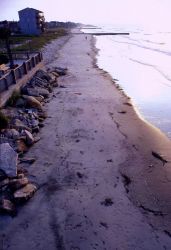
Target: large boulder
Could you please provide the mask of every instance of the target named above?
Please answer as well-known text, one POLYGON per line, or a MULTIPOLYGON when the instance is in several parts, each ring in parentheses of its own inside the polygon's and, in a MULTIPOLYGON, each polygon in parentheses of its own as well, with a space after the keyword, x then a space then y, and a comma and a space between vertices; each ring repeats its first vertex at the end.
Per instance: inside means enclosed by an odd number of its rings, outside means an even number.
POLYGON ((39 101, 40 103, 44 101, 44 97, 40 95, 41 96, 36 97, 35 95, 35 99, 39 101))
POLYGON ((67 68, 55 67, 53 71, 54 72, 55 72, 60 76, 66 75, 67 73, 67 68))
POLYGON ((44 98, 48 98, 49 94, 49 91, 46 89, 40 87, 36 87, 37 92, 38 90, 39 96, 43 96, 44 98))
POLYGON ((27 95, 37 97, 39 96, 39 91, 37 89, 33 88, 27 88, 27 95))
POLYGON ((28 126, 27 126, 20 120, 16 118, 12 121, 12 125, 14 125, 17 130, 28 129, 29 130, 28 126))
POLYGON ((47 80, 39 78, 40 77, 34 76, 30 81, 28 85, 32 87, 38 86, 42 87, 46 87, 50 84, 49 83, 47 80))
POLYGON ((1 144, 0 145, 0 169, 4 171, 8 177, 16 177, 17 173, 17 165, 18 155, 9 144, 10 143, 3 143, 1 144))
POLYGON ((18 139, 20 137, 20 133, 15 129, 6 129, 3 134, 8 138, 13 139, 18 139))
POLYGON ((48 81, 52 80, 51 79, 51 76, 49 74, 42 70, 38 70, 35 75, 40 78, 43 79, 47 80, 48 81))
POLYGON ((24 95, 22 96, 26 101, 26 106, 31 108, 35 108, 39 110, 42 110, 42 106, 41 103, 32 96, 28 96, 24 95))
POLYGON ((25 201, 32 197, 35 192, 36 192, 37 188, 34 184, 27 184, 26 186, 20 189, 15 192, 14 193, 14 197, 16 201, 25 201))

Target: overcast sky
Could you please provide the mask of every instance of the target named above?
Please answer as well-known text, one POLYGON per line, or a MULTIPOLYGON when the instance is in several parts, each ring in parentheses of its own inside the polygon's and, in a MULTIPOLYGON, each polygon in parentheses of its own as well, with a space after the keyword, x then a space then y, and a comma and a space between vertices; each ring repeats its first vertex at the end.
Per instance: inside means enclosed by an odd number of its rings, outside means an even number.
POLYGON ((128 25, 142 25, 148 27, 157 27, 164 30, 166 29, 170 29, 171 23, 171 0, 0 0, 0 20, 18 20, 18 11, 24 8, 29 7, 35 8, 43 11, 45 15, 47 21, 55 20, 62 21, 71 21, 94 24, 99 23, 125 24, 128 25))

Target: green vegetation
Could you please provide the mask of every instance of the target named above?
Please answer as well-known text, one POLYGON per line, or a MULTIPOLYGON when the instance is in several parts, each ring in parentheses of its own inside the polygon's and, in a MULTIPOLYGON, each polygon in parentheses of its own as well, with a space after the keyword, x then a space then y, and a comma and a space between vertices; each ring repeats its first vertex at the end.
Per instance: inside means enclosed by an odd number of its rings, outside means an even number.
MULTIPOLYGON (((39 36, 22 35, 18 36, 20 35, 11 36, 9 40, 10 40, 11 48, 12 48, 12 52, 23 51, 36 51, 40 49, 52 40, 65 35, 69 32, 65 29, 61 28, 57 28, 55 29, 50 29, 46 31, 39 36), (17 45, 19 46, 16 46, 17 45)), ((5 46, 4 41, 0 40, 0 51, 4 52, 5 51, 4 48, 5 46)))
POLYGON ((14 90, 10 98, 8 99, 7 104, 9 106, 13 106, 11 107, 15 106, 16 102, 21 96, 20 92, 15 90, 14 90))
MULTIPOLYGON (((57 29, 53 30, 49 30, 43 33, 39 36, 30 36, 24 37, 23 42, 26 42, 22 45, 12 49, 14 51, 12 52, 19 51, 35 51, 40 49, 52 40, 53 40, 59 37, 63 36, 67 34, 67 31, 64 29, 57 29)), ((17 38, 15 36, 15 41, 19 42, 18 41, 17 38)))
POLYGON ((1 112, 3 111, 0 111, 0 130, 5 129, 8 127, 9 121, 7 117, 1 112))

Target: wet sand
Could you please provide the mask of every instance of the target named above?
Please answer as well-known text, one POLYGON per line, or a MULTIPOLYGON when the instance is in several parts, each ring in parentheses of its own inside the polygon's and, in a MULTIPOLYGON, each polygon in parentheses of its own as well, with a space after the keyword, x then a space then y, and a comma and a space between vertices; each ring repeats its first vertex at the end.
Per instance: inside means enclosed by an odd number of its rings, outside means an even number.
MULTIPOLYGON (((105 72, 97 68, 95 61, 96 52, 92 35, 72 35, 72 37, 61 47, 57 58, 53 56, 53 61, 48 61, 45 67, 59 66, 68 68, 68 76, 61 77, 59 81, 64 88, 56 88, 50 99, 50 101, 46 106, 48 116, 40 133, 41 140, 32 147, 27 156, 36 157, 36 162, 27 168, 31 179, 39 184, 40 188, 33 198, 20 210, 16 218, 1 217, 1 237, 2 249, 19 250, 55 250, 74 249, 87 250, 96 249, 117 250, 139 249, 148 250, 171 249, 171 197, 170 193, 171 187, 171 142, 160 131, 144 121, 138 116, 128 97, 121 91, 117 87, 110 76, 105 72)), ((55 41, 51 48, 55 52, 55 41)))

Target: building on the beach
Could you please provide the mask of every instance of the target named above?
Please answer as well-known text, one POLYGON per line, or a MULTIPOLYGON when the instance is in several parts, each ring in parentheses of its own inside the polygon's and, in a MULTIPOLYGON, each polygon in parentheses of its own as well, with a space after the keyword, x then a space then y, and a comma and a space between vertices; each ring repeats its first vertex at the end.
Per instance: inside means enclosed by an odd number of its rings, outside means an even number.
POLYGON ((19 11, 19 23, 21 31, 21 33, 31 35, 40 35, 43 31, 44 33, 45 27, 45 21, 44 14, 42 11, 31 8, 26 8, 24 9, 19 11))

